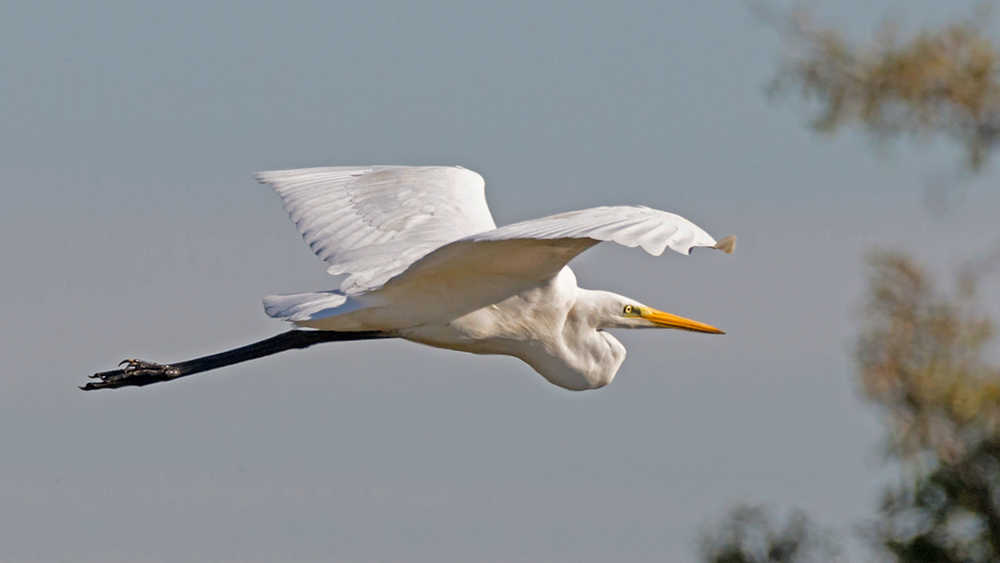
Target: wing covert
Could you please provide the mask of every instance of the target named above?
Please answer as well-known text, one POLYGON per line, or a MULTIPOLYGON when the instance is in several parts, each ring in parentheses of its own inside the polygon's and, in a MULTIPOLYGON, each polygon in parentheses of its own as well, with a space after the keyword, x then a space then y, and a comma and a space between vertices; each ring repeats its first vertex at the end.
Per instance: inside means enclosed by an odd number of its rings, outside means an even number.
POLYGON ((303 238, 315 253, 330 265, 330 274, 349 274, 340 287, 347 294, 354 294, 378 287, 426 254, 445 244, 481 232, 496 229, 486 202, 484 192, 485 182, 477 173, 459 167, 368 166, 364 167, 333 167, 261 172, 253 176, 260 182, 272 186, 283 200, 283 206, 303 238))

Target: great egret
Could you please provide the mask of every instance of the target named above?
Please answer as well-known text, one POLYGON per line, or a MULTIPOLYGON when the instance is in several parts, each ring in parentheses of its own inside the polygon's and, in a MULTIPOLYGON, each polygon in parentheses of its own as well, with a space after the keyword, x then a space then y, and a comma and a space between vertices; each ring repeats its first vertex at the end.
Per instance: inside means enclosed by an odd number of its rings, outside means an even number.
POLYGON ((398 337, 431 346, 481 354, 504 354, 520 358, 553 384, 572 390, 594 389, 610 383, 625 358, 625 347, 605 330, 615 328, 667 328, 723 334, 712 326, 666 313, 614 293, 581 289, 567 264, 572 258, 601 241, 612 241, 659 255, 667 248, 687 255, 695 247, 715 248, 731 254, 736 242, 732 235, 717 242, 702 229, 678 215, 639 206, 601 207, 559 214, 497 228, 485 201, 483 177, 462 167, 371 166, 315 168, 257 173, 255 179, 276 189, 299 232, 334 275, 347 274, 339 290, 265 297, 266 314, 290 322, 299 328, 244 347, 188 361, 163 365, 137 360, 124 360, 124 368, 95 374, 83 390, 147 385, 322 342, 398 337))

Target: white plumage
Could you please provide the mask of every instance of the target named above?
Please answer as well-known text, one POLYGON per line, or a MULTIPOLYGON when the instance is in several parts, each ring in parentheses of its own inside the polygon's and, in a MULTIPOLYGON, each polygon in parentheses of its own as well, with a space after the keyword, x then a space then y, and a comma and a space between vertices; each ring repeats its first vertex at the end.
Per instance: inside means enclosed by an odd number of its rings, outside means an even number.
POLYGON ((315 168, 257 173, 255 177, 259 182, 271 185, 282 198, 285 210, 306 242, 319 257, 330 264, 330 274, 350 274, 340 288, 346 294, 359 293, 379 287, 421 257, 445 243, 496 228, 485 200, 484 181, 476 172, 454 167, 371 166, 315 168))
POLYGON ((246 346, 178 363, 159 364, 133 359, 123 361, 119 369, 94 374, 83 390, 149 385, 324 342, 398 337, 432 346, 481 354, 505 354, 522 359, 550 382, 574 391, 600 387, 612 381, 625 357, 625 347, 605 330, 616 328, 669 328, 721 334, 715 327, 666 313, 611 292, 580 289, 567 262, 600 241, 612 241, 659 255, 668 247, 684 255, 697 246, 733 252, 735 236, 717 242, 700 228, 680 216, 644 207, 613 206, 574 211, 496 228, 484 198, 484 181, 478 174, 459 167, 370 166, 301 169, 258 173, 255 178, 275 188, 298 231, 318 256, 329 263, 329 273, 346 276, 338 289, 323 292, 270 296, 263 299, 267 315, 289 321, 306 330, 292 330, 246 346))
POLYGON ((624 358, 624 347, 603 329, 660 327, 709 332, 722 332, 709 326, 661 312, 616 294, 579 289, 567 262, 599 241, 611 241, 659 255, 667 248, 686 255, 695 247, 718 248, 731 254, 735 239, 731 236, 718 243, 702 229, 678 215, 644 207, 612 206, 569 212, 496 228, 484 197, 484 181, 477 173, 458 167, 371 166, 319 168, 258 173, 255 179, 273 187, 283 200, 285 210, 314 252, 329 264, 330 274, 347 274, 338 291, 265 297, 266 314, 304 327, 330 331, 379 331, 433 346, 486 354, 506 354, 521 358, 552 383, 571 389, 597 388, 611 381, 624 358))

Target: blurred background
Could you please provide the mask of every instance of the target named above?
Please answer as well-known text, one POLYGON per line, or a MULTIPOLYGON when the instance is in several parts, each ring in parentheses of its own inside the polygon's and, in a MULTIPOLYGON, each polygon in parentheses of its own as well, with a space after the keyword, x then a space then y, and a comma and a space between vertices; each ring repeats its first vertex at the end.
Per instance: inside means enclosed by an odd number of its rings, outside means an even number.
POLYGON ((926 0, 750 3, 712 2, 363 2, 39 2, 9 4, 0 23, 0 174, 0 508, 0 561, 340 561, 621 562, 870 560, 995 561, 1000 555, 997 359, 989 319, 1000 311, 994 264, 1000 243, 998 174, 990 162, 1000 128, 1000 26, 987 5, 926 0), (345 343, 286 353, 165 385, 84 394, 75 387, 126 357, 173 362, 249 343, 287 329, 262 313, 261 296, 333 288, 324 266, 302 242, 273 192, 250 178, 256 170, 363 164, 458 164, 482 173, 497 224, 605 204, 642 204, 684 215, 716 236, 739 235, 736 254, 651 255, 603 244, 573 262, 581 287, 607 289, 724 329, 726 337, 648 331, 616 333, 630 352, 613 385, 576 394, 552 386, 516 359, 464 355, 401 342, 345 343))

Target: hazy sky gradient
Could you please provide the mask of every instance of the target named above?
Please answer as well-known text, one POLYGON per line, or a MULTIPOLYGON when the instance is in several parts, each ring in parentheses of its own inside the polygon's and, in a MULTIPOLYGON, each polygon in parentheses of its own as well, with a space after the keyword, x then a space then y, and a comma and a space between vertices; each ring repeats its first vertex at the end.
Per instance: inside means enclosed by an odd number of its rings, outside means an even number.
MULTIPOLYGON (((955 175, 958 153, 944 144, 890 146, 881 159, 860 134, 820 139, 806 129, 801 105, 769 102, 763 92, 779 57, 777 38, 738 2, 663 3, 375 3, 31 2, 8 6, 0 23, 0 169, 6 185, 0 192, 0 428, 0 561, 480 561, 485 562, 692 561, 698 525, 740 499, 803 508, 842 532, 874 510, 879 482, 878 424, 856 397, 849 353, 863 289, 863 254, 874 245, 903 246, 944 272, 996 244, 997 172, 950 191, 948 213, 931 215, 923 204, 927 179, 955 175), (725 329, 724 337, 660 331, 617 332, 630 354, 612 386, 576 394, 558 389, 513 358, 475 357, 397 342, 328 344, 149 388, 83 394, 75 386, 128 356, 161 362, 186 359, 267 337, 287 328, 262 313, 262 295, 328 289, 333 283, 284 215, 277 195, 250 179, 257 170, 350 164, 461 164, 482 174, 498 224, 602 204, 644 204, 683 214, 716 236, 739 235, 737 253, 653 256, 603 244, 572 263, 583 287, 609 289, 725 329)), ((886 16, 905 15, 912 26, 970 13, 965 6, 926 1, 850 2, 816 4, 819 13, 864 37, 886 16)))

